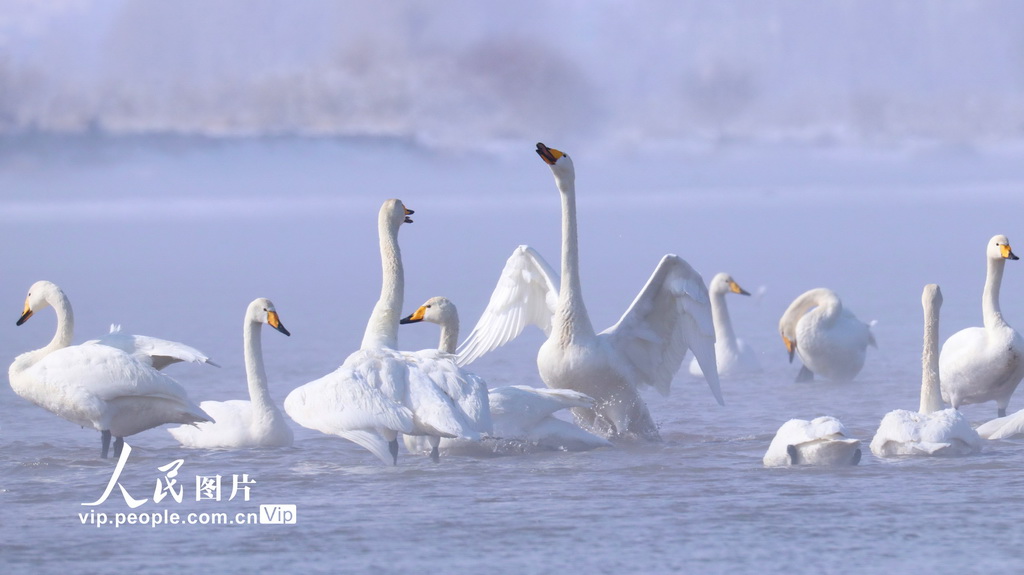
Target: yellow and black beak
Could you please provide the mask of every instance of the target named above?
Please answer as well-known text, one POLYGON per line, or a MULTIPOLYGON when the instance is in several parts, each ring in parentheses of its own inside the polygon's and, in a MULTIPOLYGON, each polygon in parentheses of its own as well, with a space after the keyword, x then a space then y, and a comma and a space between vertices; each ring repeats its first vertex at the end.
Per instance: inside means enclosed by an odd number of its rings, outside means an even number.
POLYGON ((422 321, 424 317, 426 309, 426 306, 421 306, 412 314, 406 317, 401 319, 399 323, 403 325, 405 324, 416 323, 422 321))
POLYGON ((785 346, 789 355, 789 362, 792 363, 793 361, 797 345, 796 340, 790 340, 787 336, 782 336, 785 346))
POLYGON ((409 216, 415 213, 412 209, 405 208, 405 214, 404 223, 413 223, 413 221, 409 216))
POLYGON ((750 293, 741 288, 736 281, 729 281, 729 287, 732 292, 737 294, 750 296, 750 293))
POLYGON ((555 165, 558 160, 566 154, 556 149, 550 148, 541 143, 537 143, 536 147, 536 151, 541 158, 549 165, 555 165))
POLYGON ((1009 244, 1000 245, 1001 250, 1001 254, 1004 259, 1015 260, 1020 259, 1013 253, 1011 248, 1009 244))
POLYGON ((290 336, 290 332, 286 329, 280 321, 279 317, 276 311, 267 311, 268 318, 267 323, 273 328, 287 336, 290 336))
POLYGON ((24 308, 23 313, 16 323, 17 326, 19 326, 26 322, 34 313, 29 304, 27 299, 24 308))

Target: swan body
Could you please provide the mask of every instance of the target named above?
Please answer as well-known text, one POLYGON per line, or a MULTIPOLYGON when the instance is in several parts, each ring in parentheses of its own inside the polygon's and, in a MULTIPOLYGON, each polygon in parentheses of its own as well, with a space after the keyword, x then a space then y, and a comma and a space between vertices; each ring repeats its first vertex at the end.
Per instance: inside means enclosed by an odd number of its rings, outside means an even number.
POLYGON ((574 407, 577 422, 589 430, 609 436, 629 436, 660 440, 657 428, 640 393, 641 385, 650 385, 666 395, 688 349, 692 350, 718 403, 723 404, 715 362, 714 333, 709 297, 702 277, 678 255, 665 255, 630 307, 615 325, 600 333, 595 333, 583 302, 579 269, 574 167, 568 155, 539 143, 536 151, 551 169, 562 199, 562 228, 561 279, 534 249, 520 245, 509 258, 488 305, 470 335, 459 347, 459 363, 464 365, 518 336, 527 325, 537 325, 548 336, 538 352, 537 361, 540 377, 549 388, 574 390, 595 398, 594 408, 574 407))
POLYGON ((168 429, 169 433, 184 446, 206 448, 281 447, 293 445, 293 434, 283 415, 271 399, 263 360, 261 342, 262 325, 266 324, 289 337, 291 333, 283 326, 273 303, 265 298, 258 298, 247 306, 243 327, 243 349, 250 400, 204 401, 199 406, 214 418, 215 423, 200 423, 194 426, 184 426, 168 429))
POLYGON ((779 330, 792 362, 795 354, 799 356, 804 365, 796 381, 811 381, 816 374, 833 381, 851 381, 863 368, 867 346, 877 346, 869 325, 861 321, 849 310, 845 308, 835 291, 825 288, 816 288, 803 293, 793 301, 780 319, 779 330))
POLYGON ((938 347, 939 313, 942 302, 941 290, 934 284, 927 284, 922 295, 922 303, 924 310, 924 342, 922 356, 922 379, 919 411, 895 410, 886 414, 870 444, 871 453, 879 457, 914 455, 930 455, 959 456, 979 452, 981 444, 981 438, 961 413, 953 408, 943 409, 939 382, 938 347))
POLYGON ((210 416, 189 399, 184 389, 173 379, 138 357, 119 348, 92 342, 72 346, 74 315, 69 299, 57 285, 47 281, 39 281, 31 286, 25 304, 24 313, 16 324, 21 325, 37 311, 53 306, 57 316, 57 329, 53 340, 44 348, 19 355, 9 367, 9 380, 12 388, 18 395, 71 422, 101 431, 102 443, 101 456, 106 458, 111 437, 116 437, 115 456, 120 454, 123 438, 168 423, 191 424, 212 421, 210 416))
POLYGON ((1009 400, 1024 375, 1024 338, 1006 322, 1001 313, 999 296, 1005 261, 1019 259, 1012 251, 1008 239, 1000 234, 990 239, 986 250, 987 272, 982 301, 983 327, 966 328, 950 336, 942 346, 939 363, 942 397, 956 409, 962 405, 996 401, 999 418, 1005 416, 1009 400))
POLYGON ((770 467, 804 465, 833 466, 858 464, 861 457, 860 440, 849 437, 847 430, 839 420, 831 416, 822 416, 811 420, 791 419, 781 426, 774 437, 763 459, 763 465, 770 467))
POLYGON ((975 430, 981 438, 993 440, 1000 439, 1018 439, 1024 437, 1024 409, 1013 414, 1006 416, 993 419, 979 426, 975 430))
MULTIPOLYGON (((486 383, 475 375, 476 387, 466 390, 453 390, 453 396, 468 414, 482 411, 481 400, 486 402, 486 412, 492 425, 486 430, 496 444, 521 447, 526 444, 545 448, 576 451, 611 445, 607 440, 585 431, 574 424, 554 417, 555 412, 571 407, 593 408, 593 399, 581 393, 570 390, 540 389, 524 386, 508 386, 487 390, 486 383)), ((457 307, 445 297, 433 297, 409 316, 401 320, 402 325, 425 321, 440 325, 441 331, 438 352, 452 358, 458 341, 459 323, 457 307)), ((406 447, 411 451, 422 451, 426 448, 418 438, 405 436, 406 447)), ((457 446, 465 447, 466 440, 445 440, 440 445, 449 450, 457 446)))
MULTIPOLYGON (((750 296, 749 292, 745 291, 728 273, 718 273, 712 279, 708 286, 715 332, 715 351, 718 374, 723 377, 746 373, 758 373, 761 368, 755 352, 745 341, 736 337, 726 303, 726 295, 730 293, 750 296)), ((691 374, 698 377, 704 375, 695 357, 690 363, 689 370, 691 374)))

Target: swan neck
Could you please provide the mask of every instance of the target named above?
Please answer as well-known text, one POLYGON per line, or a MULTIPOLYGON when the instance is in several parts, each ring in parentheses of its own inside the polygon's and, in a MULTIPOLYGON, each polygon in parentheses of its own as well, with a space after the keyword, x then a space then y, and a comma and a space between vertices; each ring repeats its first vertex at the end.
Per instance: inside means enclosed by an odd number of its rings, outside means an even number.
POLYGON ((713 320, 717 342, 726 344, 731 346, 735 345, 735 335, 726 302, 726 294, 722 292, 715 292, 711 294, 711 303, 713 320))
POLYGON ((924 337, 922 357, 922 381, 919 412, 923 414, 928 414, 945 409, 941 397, 939 370, 939 317, 938 308, 927 302, 924 313, 924 337))
POLYGON ((404 273, 398 241, 398 226, 382 216, 379 226, 379 238, 382 267, 382 282, 381 295, 375 306, 367 325, 361 347, 363 349, 374 349, 384 347, 397 350, 398 328, 404 297, 404 273))
POLYGON ((54 308, 57 320, 55 333, 51 341, 42 348, 20 355, 12 365, 10 371, 15 372, 23 371, 40 361, 54 351, 70 346, 73 340, 74 324, 74 314, 69 300, 63 292, 58 291, 47 298, 47 302, 54 308))
POLYGON ((983 294, 982 308, 983 312, 983 325, 987 328, 992 328, 1005 323, 1001 313, 999 301, 1001 284, 1005 263, 1005 259, 989 258, 987 268, 987 274, 983 294))
POLYGON ((580 336, 592 336, 594 332, 583 301, 579 267, 578 237, 574 183, 556 180, 562 199, 562 234, 561 279, 558 311, 555 315, 553 330, 558 330, 565 344, 580 336))
POLYGON ((457 313, 449 317, 441 324, 441 328, 439 346, 439 351, 450 354, 455 354, 458 342, 459 328, 459 319, 457 313))
POLYGON ((269 396, 268 383, 263 361, 261 339, 262 330, 259 322, 248 320, 244 323, 243 336, 243 346, 246 375, 250 398, 254 409, 269 409, 272 404, 269 396))

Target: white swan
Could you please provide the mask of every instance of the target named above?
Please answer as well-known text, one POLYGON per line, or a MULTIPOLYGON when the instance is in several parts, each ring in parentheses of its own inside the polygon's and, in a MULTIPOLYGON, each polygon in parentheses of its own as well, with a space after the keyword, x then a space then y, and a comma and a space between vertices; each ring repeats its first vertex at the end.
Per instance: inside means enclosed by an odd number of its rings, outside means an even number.
POLYGON ((939 311, 942 303, 942 292, 936 284, 927 284, 923 290, 922 303, 924 310, 924 342, 922 356, 922 379, 919 410, 915 412, 904 410, 895 410, 885 415, 870 445, 871 452, 879 457, 887 457, 905 455, 929 455, 960 456, 978 452, 982 443, 979 435, 960 412, 953 408, 943 409, 940 390, 938 354, 939 311))
POLYGON ((850 381, 861 371, 864 364, 867 345, 877 346, 869 325, 856 318, 853 313, 844 307, 836 293, 826 288, 816 288, 803 293, 793 301, 780 319, 779 329, 791 362, 797 353, 804 364, 795 381, 811 381, 816 373, 829 380, 850 381))
MULTIPOLYGON (((606 439, 587 432, 572 423, 554 417, 554 413, 568 407, 593 408, 594 400, 584 394, 570 390, 542 389, 525 386, 502 386, 488 391, 485 382, 477 377, 478 387, 469 391, 457 390, 460 394, 454 397, 464 408, 475 409, 481 397, 487 404, 492 428, 487 430, 497 444, 520 450, 527 444, 552 449, 579 451, 612 445, 606 439), (472 398, 470 405, 466 406, 464 398, 472 398)), ((456 306, 445 297, 434 297, 421 306, 411 315, 401 320, 401 325, 425 321, 440 325, 441 329, 438 351, 444 354, 454 354, 458 340, 459 320, 456 306)), ((410 451, 424 451, 425 447, 419 438, 405 436, 405 444, 410 451)), ((461 440, 444 439, 441 445, 449 450, 461 440)), ((496 451, 507 448, 495 446, 496 451)))
POLYGON ((536 151, 550 167, 562 199, 562 281, 532 248, 520 245, 509 258, 488 305, 474 329, 459 348, 459 362, 464 365, 516 337, 527 324, 538 325, 548 336, 536 357, 542 381, 550 388, 577 390, 596 399, 595 408, 573 408, 576 418, 585 428, 606 434, 660 439, 657 428, 638 389, 641 384, 651 385, 666 395, 688 348, 695 353, 716 400, 723 405, 715 363, 714 330, 708 293, 701 276, 680 257, 666 254, 625 314, 613 327, 596 334, 583 303, 579 270, 574 168, 570 156, 539 143, 536 151))
POLYGON ((978 426, 975 430, 980 437, 991 440, 1004 439, 1018 439, 1024 437, 1024 409, 1003 417, 998 417, 978 426))
POLYGON ((410 211, 398 200, 387 200, 380 209, 378 225, 383 276, 381 295, 369 319, 360 349, 349 356, 335 372, 293 390, 284 401, 285 412, 302 426, 348 439, 371 451, 386 463, 397 464, 398 446, 397 433, 478 439, 463 413, 446 394, 437 378, 447 376, 436 364, 397 350, 397 336, 404 294, 404 273, 397 238, 401 223, 411 223, 410 211))
POLYGON ((171 364, 181 362, 204 363, 217 367, 221 367, 200 351, 192 347, 179 342, 170 341, 149 336, 128 334, 123 332, 120 325, 112 323, 109 333, 97 339, 84 342, 88 344, 102 344, 120 349, 159 370, 171 364))
POLYGON ((942 397, 955 408, 968 404, 996 401, 999 417, 1004 417, 1009 400, 1024 375, 1024 338, 1004 320, 1000 309, 999 296, 1005 261, 1019 259, 1012 251, 1008 239, 1002 235, 997 235, 989 240, 986 251, 987 271, 982 300, 983 327, 966 328, 950 336, 942 346, 939 363, 942 397))
POLYGON ((770 467, 778 467, 800 465, 834 466, 839 465, 857 465, 861 459, 860 440, 849 437, 847 430, 839 420, 831 416, 822 416, 811 420, 791 419, 781 426, 774 437, 763 459, 763 465, 770 467))
POLYGON ((51 342, 43 348, 19 355, 9 367, 9 384, 18 395, 71 422, 101 431, 101 456, 106 459, 112 435, 116 439, 114 447, 115 456, 119 456, 123 445, 123 438, 168 423, 191 424, 213 420, 201 408, 189 400, 184 389, 171 378, 134 355, 116 347, 90 342, 72 347, 74 316, 69 299, 57 285, 47 281, 39 281, 32 285, 27 295, 23 314, 16 324, 20 326, 39 310, 52 306, 57 315, 57 330, 51 342))
MULTIPOLYGON (((726 295, 732 293, 750 296, 728 273, 717 273, 708 285, 716 338, 715 347, 718 373, 720 377, 748 373, 754 373, 762 371, 755 351, 741 339, 737 338, 733 328, 726 301, 726 295)), ((695 376, 703 376, 699 363, 695 358, 690 361, 689 372, 695 376)))
POLYGON ((283 415, 270 397, 261 344, 262 325, 266 324, 289 337, 291 333, 283 326, 273 303, 265 298, 258 298, 247 306, 243 326, 243 352, 250 400, 205 401, 200 404, 201 408, 215 419, 216 423, 201 423, 194 426, 184 426, 168 429, 169 433, 184 446, 208 448, 274 447, 293 445, 293 434, 283 415))

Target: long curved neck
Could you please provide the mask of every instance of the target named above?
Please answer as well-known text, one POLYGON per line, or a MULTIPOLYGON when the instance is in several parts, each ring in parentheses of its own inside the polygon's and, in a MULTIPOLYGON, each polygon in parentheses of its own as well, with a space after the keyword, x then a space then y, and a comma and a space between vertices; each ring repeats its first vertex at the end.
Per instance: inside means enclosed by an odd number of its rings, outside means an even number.
POLYGON ((246 319, 243 329, 243 341, 244 357, 248 388, 251 401, 254 409, 268 410, 275 409, 269 395, 268 382, 262 356, 261 336, 262 332, 262 323, 246 319))
POLYGON ((926 302, 924 309, 924 340, 922 356, 922 379, 919 412, 923 414, 928 414, 945 409, 941 397, 939 370, 939 316, 938 309, 932 302, 926 302))
POLYGON ((450 312, 440 325, 441 330, 440 334, 439 351, 450 354, 455 354, 458 345, 459 325, 459 318, 457 312, 450 312))
POLYGON ((54 308, 57 320, 56 331, 51 341, 45 347, 20 355, 11 367, 12 370, 24 370, 38 362, 54 351, 67 347, 72 344, 74 328, 74 314, 69 300, 63 292, 57 291, 47 298, 48 303, 54 308))
POLYGON ((562 344, 566 345, 581 337, 594 337, 594 331, 583 301, 579 268, 579 253, 574 182, 565 182, 555 179, 562 196, 562 234, 561 279, 558 309, 553 319, 553 333, 557 333, 562 344))
POLYGON ((382 347, 397 349, 398 328, 404 297, 404 272, 397 238, 398 226, 385 219, 383 214, 379 223, 379 237, 383 276, 381 293, 368 322, 361 345, 361 349, 373 349, 382 347))
POLYGON ((987 275, 982 297, 983 325, 987 328, 991 328, 996 326, 1005 324, 1001 311, 999 303, 999 297, 1002 278, 1005 264, 1005 260, 998 258, 989 258, 987 265, 987 275))
POLYGON ((711 294, 711 303, 713 320, 716 337, 716 342, 723 343, 731 347, 735 347, 735 335, 726 303, 726 293, 720 291, 716 291, 711 294))

